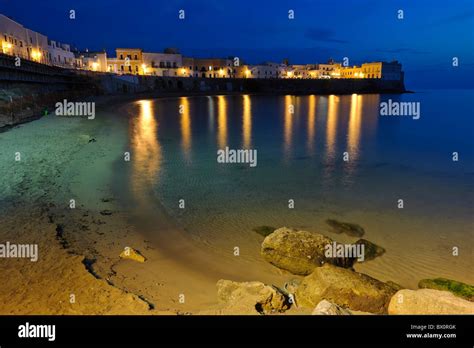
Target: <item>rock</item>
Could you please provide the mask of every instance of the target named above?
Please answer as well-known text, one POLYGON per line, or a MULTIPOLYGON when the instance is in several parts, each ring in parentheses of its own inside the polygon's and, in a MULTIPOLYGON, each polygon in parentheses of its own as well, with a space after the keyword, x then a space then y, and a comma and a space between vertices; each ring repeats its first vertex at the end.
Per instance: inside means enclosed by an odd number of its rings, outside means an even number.
POLYGON ((325 246, 334 242, 331 239, 321 234, 302 231, 282 227, 273 232, 264 239, 261 249, 261 254, 265 260, 278 267, 294 274, 303 275, 309 275, 315 268, 327 263, 331 263, 343 267, 352 267, 355 261, 355 258, 345 258, 341 257, 335 258, 327 258, 325 255, 325 246))
POLYGON ((325 264, 324 266, 316 268, 312 274, 304 278, 296 292, 296 301, 298 305, 313 308, 321 301, 325 299, 340 306, 351 310, 382 314, 387 312, 388 303, 396 290, 390 286, 366 275, 350 270, 329 264, 325 264))
POLYGON ((261 235, 265 237, 274 232, 276 229, 275 227, 267 226, 263 225, 265 226, 258 226, 253 228, 252 230, 261 235))
POLYGON ((93 136, 86 134, 80 134, 79 136, 80 140, 84 142, 85 143, 97 142, 96 141, 96 140, 93 136))
POLYGON ((108 210, 103 210, 99 212, 101 213, 99 214, 104 215, 112 215, 112 211, 108 210))
POLYGON ((474 303, 463 299, 454 295, 450 292, 431 289, 422 289, 414 290, 404 289, 397 292, 391 299, 388 309, 388 314, 422 314, 426 315, 433 314, 474 314, 474 303))
POLYGON ((299 279, 291 279, 284 284, 284 290, 287 295, 296 293, 297 288, 301 282, 299 279))
POLYGON ((124 259, 128 259, 143 263, 146 260, 144 256, 143 256, 136 250, 132 248, 128 247, 127 247, 121 252, 120 257, 124 259))
POLYGON ((419 282, 418 287, 421 288, 426 288, 438 290, 443 290, 451 292, 455 295, 465 299, 469 301, 474 301, 474 286, 470 285, 457 281, 444 278, 436 278, 434 279, 424 279, 419 282))
POLYGON ((361 237, 365 234, 365 230, 359 225, 353 223, 343 222, 333 219, 327 219, 326 222, 333 230, 333 232, 340 234, 340 233, 344 233, 350 236, 357 237, 361 237))
POLYGON ((364 246, 364 261, 366 261, 374 259, 379 256, 383 255, 385 253, 385 249, 365 239, 360 239, 354 244, 363 244, 364 246))
POLYGON ((267 285, 261 282, 256 281, 248 282, 235 282, 228 280, 219 280, 217 283, 217 289, 218 301, 222 306, 221 313, 232 314, 271 314, 285 311, 289 308, 289 304, 286 298, 276 287, 267 285))
POLYGON ((397 291, 403 289, 403 286, 399 285, 399 284, 392 281, 386 281, 386 284, 390 286, 397 291))
POLYGON ((315 309, 313 310, 312 315, 353 315, 350 311, 343 308, 337 305, 326 300, 321 300, 323 301, 319 302, 315 309))

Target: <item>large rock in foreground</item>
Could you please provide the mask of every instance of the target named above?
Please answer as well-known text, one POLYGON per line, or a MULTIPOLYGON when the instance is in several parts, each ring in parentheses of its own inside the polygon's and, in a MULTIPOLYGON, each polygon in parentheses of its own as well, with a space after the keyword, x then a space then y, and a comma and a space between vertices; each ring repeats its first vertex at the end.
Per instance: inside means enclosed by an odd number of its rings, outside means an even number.
POLYGON ((289 308, 289 304, 285 296, 276 288, 257 281, 247 282, 235 282, 228 280, 218 280, 217 285, 218 290, 217 292, 219 304, 221 305, 220 314, 271 314, 285 311, 289 308))
POLYGON ((353 258, 327 258, 325 255, 325 247, 334 243, 331 239, 321 234, 298 230, 283 227, 276 230, 265 238, 262 244, 261 253, 264 259, 275 266, 288 271, 294 274, 303 275, 311 274, 315 268, 327 263, 335 264, 341 267, 351 267, 357 259, 353 258))
POLYGON ((392 298, 389 304, 388 311, 389 314, 474 314, 474 303, 471 302, 458 297, 447 291, 443 291, 430 289, 426 289, 412 290, 404 289, 397 292, 392 298))
POLYGON ((353 315, 350 311, 339 306, 326 300, 321 300, 323 301, 319 302, 315 309, 313 310, 312 315, 353 315))
POLYGON ((296 292, 296 303, 301 306, 314 308, 318 303, 324 299, 344 308, 348 308, 352 310, 365 312, 382 314, 387 312, 388 303, 396 290, 390 286, 366 275, 346 269, 334 266, 326 263, 323 267, 316 268, 313 273, 303 279, 296 292))

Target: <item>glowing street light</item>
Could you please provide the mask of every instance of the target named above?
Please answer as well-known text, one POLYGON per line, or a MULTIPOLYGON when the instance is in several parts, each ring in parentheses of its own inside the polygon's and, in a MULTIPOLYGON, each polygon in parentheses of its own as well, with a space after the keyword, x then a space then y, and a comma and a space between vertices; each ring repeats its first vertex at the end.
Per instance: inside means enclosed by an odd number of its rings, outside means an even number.
POLYGON ((185 75, 186 73, 186 69, 184 68, 181 69, 182 75, 185 75))
POLYGON ((224 74, 224 70, 221 68, 219 71, 219 75, 222 77, 224 74))
POLYGON ((36 50, 32 50, 31 55, 33 59, 33 60, 37 61, 40 61, 42 55, 40 51, 36 50))
POLYGON ((144 74, 148 73, 147 72, 147 68, 146 64, 142 64, 143 75, 144 74))
POLYGON ((5 40, 2 44, 3 51, 7 51, 11 50, 12 46, 12 44, 8 42, 5 42, 5 40))
POLYGON ((92 66, 93 71, 97 71, 99 67, 99 63, 98 62, 94 62, 93 61, 92 66))

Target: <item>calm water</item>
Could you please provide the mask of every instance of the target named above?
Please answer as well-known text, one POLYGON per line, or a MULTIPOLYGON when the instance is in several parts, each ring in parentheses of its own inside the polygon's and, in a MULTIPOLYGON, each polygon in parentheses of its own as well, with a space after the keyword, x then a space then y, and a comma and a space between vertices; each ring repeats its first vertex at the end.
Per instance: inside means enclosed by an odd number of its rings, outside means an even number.
POLYGON ((136 186, 145 185, 158 197, 170 214, 184 226, 191 237, 213 248, 231 248, 236 244, 249 250, 242 257, 258 258, 259 238, 251 228, 261 225, 300 227, 311 231, 319 231, 341 241, 356 241, 349 237, 331 234, 324 221, 329 217, 360 224, 366 229, 366 238, 385 247, 388 251, 382 258, 364 264, 363 270, 380 277, 394 279, 412 286, 421 277, 442 276, 473 282, 472 274, 474 186, 474 126, 472 108, 469 103, 474 97, 474 91, 427 91, 414 94, 395 95, 303 96, 225 96, 145 100, 130 105, 130 144, 134 158, 130 179, 132 191, 138 192, 136 186), (254 169, 244 164, 221 164, 217 162, 216 150, 226 146, 235 149, 248 148, 258 150, 258 164, 254 169), (389 99, 400 101, 421 102, 421 118, 379 116, 379 103, 389 99), (462 252, 459 257, 452 257, 452 246, 459 246, 462 252), (397 209, 397 199, 404 199, 404 209, 397 209), (459 152, 459 162, 452 162, 453 151, 459 152), (185 209, 179 209, 179 199, 185 199, 185 209), (295 201, 294 209, 288 209, 288 199, 295 201), (349 162, 343 162, 343 152, 349 153, 349 162), (289 105, 294 105, 294 114, 289 112, 289 105))

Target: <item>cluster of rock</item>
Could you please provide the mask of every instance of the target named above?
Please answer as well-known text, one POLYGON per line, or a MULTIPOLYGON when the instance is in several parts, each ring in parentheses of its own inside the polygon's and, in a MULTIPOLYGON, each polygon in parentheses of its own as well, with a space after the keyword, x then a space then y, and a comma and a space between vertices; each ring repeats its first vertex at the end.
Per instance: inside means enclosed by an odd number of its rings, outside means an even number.
POLYGON ((283 292, 274 286, 270 286, 258 281, 246 282, 235 282, 228 280, 219 280, 217 284, 218 293, 219 311, 220 314, 233 314, 237 315, 254 314, 274 314, 286 311, 290 306, 288 299, 283 292))
MULTIPOLYGON (((320 234, 283 227, 267 235, 262 244, 261 253, 265 260, 277 267, 297 275, 304 276, 302 280, 292 280, 282 289, 259 282, 248 282, 240 283, 222 279, 217 283, 220 308, 221 314, 275 314, 284 312, 293 306, 306 308, 316 315, 388 314, 474 314, 474 304, 471 297, 473 286, 444 279, 428 280, 420 282, 420 287, 435 287, 435 289, 407 290, 392 282, 383 282, 351 269, 356 259, 343 257, 329 258, 325 256, 325 245, 333 243, 330 238, 320 234), (459 289, 462 284, 462 295, 450 292, 454 288, 459 289)), ((370 255, 381 255, 386 250, 366 240, 359 240, 371 249, 370 255)), ((355 229, 360 234, 361 229, 345 223, 345 228, 355 229)))
POLYGON ((126 246, 122 252, 121 251, 120 258, 125 259, 127 259, 135 261, 142 263, 146 261, 145 257, 144 256, 140 254, 140 252, 134 249, 126 246))

